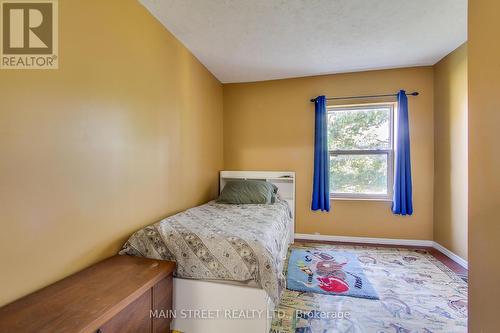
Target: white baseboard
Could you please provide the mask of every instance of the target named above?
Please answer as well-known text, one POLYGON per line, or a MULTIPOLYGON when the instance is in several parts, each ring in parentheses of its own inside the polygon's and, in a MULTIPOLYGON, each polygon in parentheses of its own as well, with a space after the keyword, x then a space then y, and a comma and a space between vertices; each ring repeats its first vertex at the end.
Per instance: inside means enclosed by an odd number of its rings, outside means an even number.
POLYGON ((377 244, 392 245, 419 246, 432 247, 434 242, 429 240, 414 240, 402 239, 380 238, 357 237, 341 236, 322 235, 314 234, 295 234, 295 240, 302 239, 306 240, 325 241, 345 242, 360 243, 377 244))
POLYGON ((451 251, 440 244, 436 242, 435 241, 433 247, 463 267, 467 269, 468 269, 468 261, 459 256, 451 251))
POLYGON ((436 249, 463 267, 468 269, 468 262, 459 256, 449 250, 438 243, 431 240, 416 240, 402 239, 380 238, 356 237, 313 234, 295 234, 295 240, 302 240, 322 241, 345 242, 357 243, 376 244, 390 245, 413 246, 417 246, 432 247, 436 249))

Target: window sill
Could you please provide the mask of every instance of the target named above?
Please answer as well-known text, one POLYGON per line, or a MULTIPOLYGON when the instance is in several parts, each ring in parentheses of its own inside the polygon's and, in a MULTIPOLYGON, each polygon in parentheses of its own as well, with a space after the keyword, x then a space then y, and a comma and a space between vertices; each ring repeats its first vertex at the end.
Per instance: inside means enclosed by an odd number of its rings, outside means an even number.
POLYGON ((388 202, 392 202, 392 199, 386 198, 373 198, 351 197, 330 197, 330 201, 369 201, 388 202))

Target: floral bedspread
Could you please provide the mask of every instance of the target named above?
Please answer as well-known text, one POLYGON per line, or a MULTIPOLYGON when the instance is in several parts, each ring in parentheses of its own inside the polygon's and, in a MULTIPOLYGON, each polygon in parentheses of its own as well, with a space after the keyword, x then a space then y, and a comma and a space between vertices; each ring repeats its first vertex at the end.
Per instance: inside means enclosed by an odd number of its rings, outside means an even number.
POLYGON ((254 280, 265 290, 275 304, 277 304, 285 282, 283 271, 288 247, 289 225, 292 221, 289 206, 285 201, 278 200, 275 204, 267 205, 231 205, 212 202, 184 211, 140 230, 133 234, 124 245, 120 253, 151 258, 176 261, 177 265, 175 276, 184 278, 218 280, 243 281, 254 280))

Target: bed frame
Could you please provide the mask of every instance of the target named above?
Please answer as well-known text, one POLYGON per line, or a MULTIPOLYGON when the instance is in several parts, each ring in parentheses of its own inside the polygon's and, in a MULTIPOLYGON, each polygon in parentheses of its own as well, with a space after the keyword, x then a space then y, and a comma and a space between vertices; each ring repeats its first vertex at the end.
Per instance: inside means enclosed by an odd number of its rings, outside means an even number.
MULTIPOLYGON (((270 329, 272 311, 275 306, 263 289, 238 284, 234 285, 209 281, 174 278, 173 297, 173 306, 175 317, 170 328, 188 333, 214 333, 227 332, 250 333, 268 333, 270 329), (228 311, 237 310, 237 312, 228 313, 228 311), (240 312, 249 310, 253 312, 240 312)), ((228 181, 238 179, 266 180, 276 185, 282 198, 288 202, 292 211, 293 219, 289 232, 289 243, 293 243, 295 231, 295 172, 259 171, 220 171, 219 193, 228 181)))

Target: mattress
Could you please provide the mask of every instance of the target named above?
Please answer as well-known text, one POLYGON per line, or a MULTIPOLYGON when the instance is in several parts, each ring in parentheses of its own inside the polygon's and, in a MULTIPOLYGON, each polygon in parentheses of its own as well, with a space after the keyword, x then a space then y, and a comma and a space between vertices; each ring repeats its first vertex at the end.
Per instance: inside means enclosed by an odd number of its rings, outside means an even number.
POLYGON ((213 201, 166 218, 142 229, 133 234, 124 245, 120 253, 151 258, 176 261, 177 265, 176 277, 202 280, 244 282, 253 281, 267 292, 272 301, 277 304, 285 283, 283 272, 288 246, 290 225, 292 221, 290 209, 286 201, 278 200, 272 205, 241 205, 219 204, 213 201))

